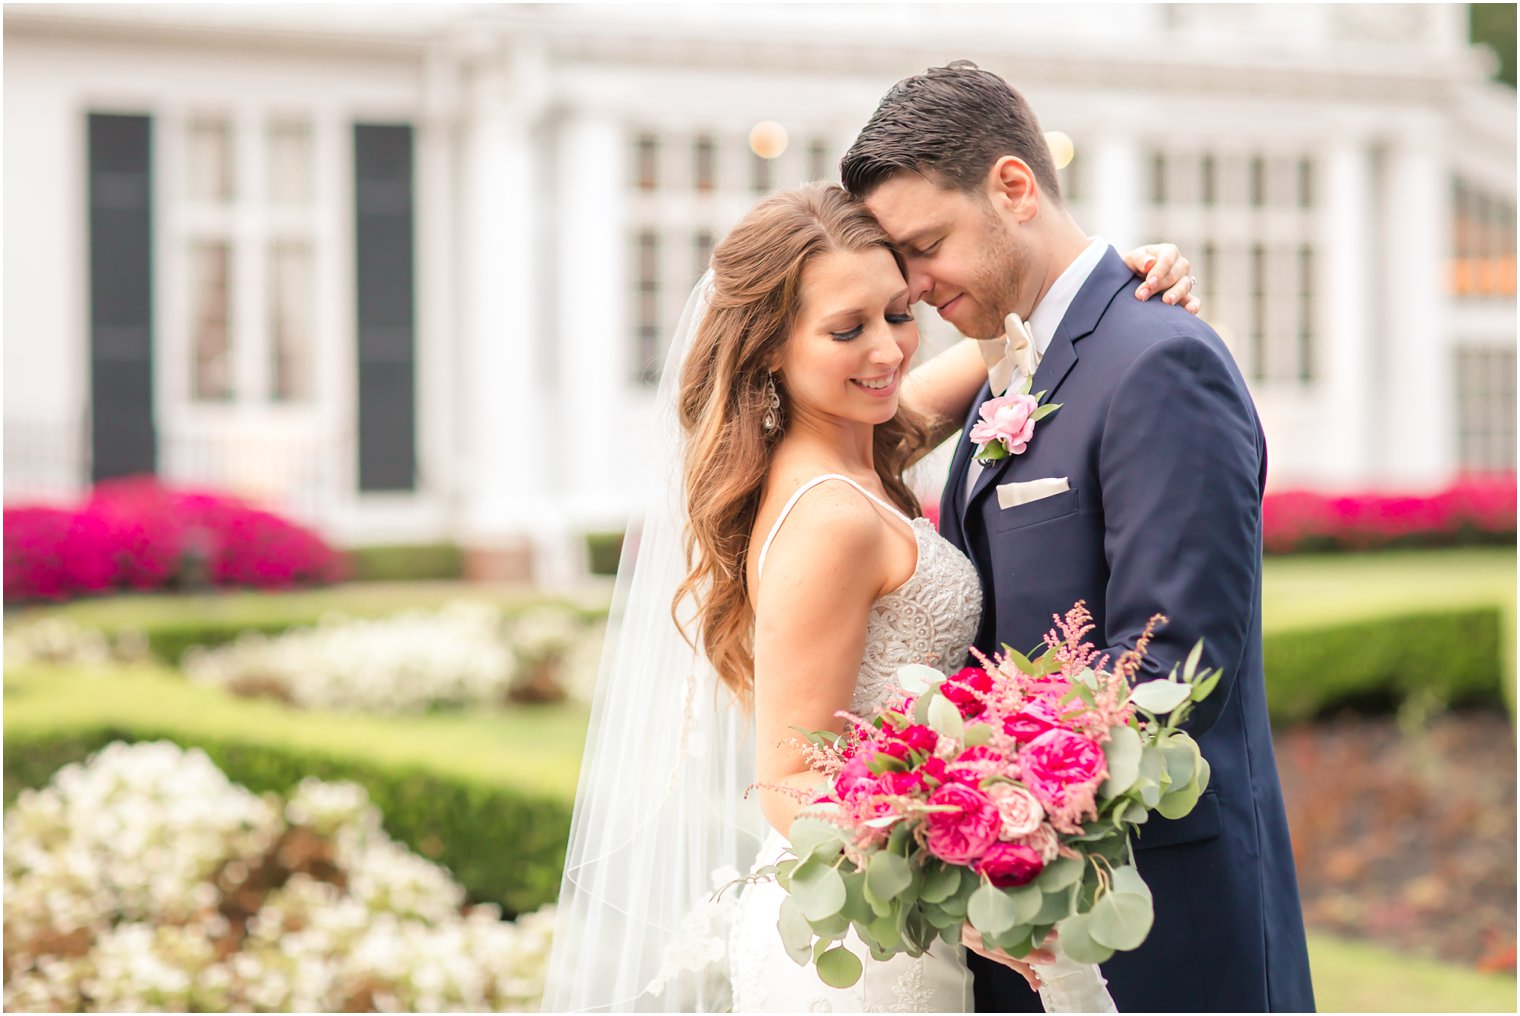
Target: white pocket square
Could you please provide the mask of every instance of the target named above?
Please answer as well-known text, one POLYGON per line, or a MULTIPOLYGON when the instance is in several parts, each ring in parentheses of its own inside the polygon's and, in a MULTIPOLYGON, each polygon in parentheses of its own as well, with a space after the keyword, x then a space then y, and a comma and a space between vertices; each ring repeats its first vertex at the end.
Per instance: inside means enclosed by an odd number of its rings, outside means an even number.
POLYGON ((1067 491, 1069 488, 1068 477, 1052 477, 1020 482, 1014 482, 998 485, 996 489, 1000 509, 1007 509, 1067 491))

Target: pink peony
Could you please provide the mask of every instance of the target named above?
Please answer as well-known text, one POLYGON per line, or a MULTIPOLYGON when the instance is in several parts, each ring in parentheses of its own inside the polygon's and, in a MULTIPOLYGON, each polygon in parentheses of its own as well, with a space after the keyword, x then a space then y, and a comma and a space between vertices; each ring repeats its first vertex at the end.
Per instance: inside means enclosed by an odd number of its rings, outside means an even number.
POLYGON ((980 791, 951 781, 941 787, 929 798, 929 804, 953 807, 953 811, 928 813, 925 821, 927 849, 943 861, 953 864, 968 864, 982 856, 996 841, 1001 828, 1001 818, 992 801, 980 791))
POLYGON ((1044 862, 1048 864, 1060 855, 1060 845, 1058 836, 1050 824, 1042 823, 1032 832, 1021 838, 1020 843, 1038 853, 1044 862))
POLYGON ((879 789, 881 793, 893 795, 908 795, 923 791, 925 787, 922 777, 916 773, 891 771, 883 774, 878 781, 879 789))
POLYGON ((1039 828, 1045 813, 1040 803, 1029 790, 1012 783, 998 782, 985 789, 985 793, 992 799, 1002 819, 1002 839, 1012 841, 1035 832, 1039 828))
POLYGON ((1010 454, 1023 454, 1034 432, 1035 424, 1029 417, 1039 406, 1033 396, 1025 394, 1009 394, 984 402, 980 408, 980 421, 972 427, 970 439, 983 448, 995 441, 1000 441, 1010 454))
POLYGON ((930 727, 918 724, 914 724, 895 734, 887 734, 892 739, 905 745, 910 749, 931 755, 935 750, 940 736, 930 727))
POLYGON ((1044 868, 1046 862, 1037 851, 1027 846, 1000 842, 991 846, 975 868, 978 874, 985 876, 996 886, 1002 888, 1027 884, 1044 868))
POLYGON ((1021 744, 1030 742, 1048 730, 1059 728, 1061 724, 1057 710, 1045 701, 1035 700, 1025 705, 1022 710, 1006 718, 1003 724, 1004 732, 1021 744))
POLYGON ((1097 742, 1063 729, 1053 728, 1034 738, 1021 752, 1022 774, 1027 785, 1047 811, 1063 808, 1073 793, 1082 790, 1091 790, 1106 774, 1106 758, 1097 742))
POLYGON ((844 765, 835 777, 834 784, 840 799, 845 800, 878 792, 878 781, 876 776, 870 772, 867 760, 859 754, 844 765))

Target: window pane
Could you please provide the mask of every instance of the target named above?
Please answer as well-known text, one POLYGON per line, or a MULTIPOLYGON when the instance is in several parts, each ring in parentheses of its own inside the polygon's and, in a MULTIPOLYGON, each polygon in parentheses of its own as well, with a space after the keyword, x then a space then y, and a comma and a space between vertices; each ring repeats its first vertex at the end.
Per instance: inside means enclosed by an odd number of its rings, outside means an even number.
POLYGON ((696 233, 693 240, 694 270, 695 277, 699 277, 706 272, 710 264, 711 253, 715 243, 715 237, 711 231, 704 230, 696 233))
POLYGON ((197 400, 225 400, 231 397, 230 292, 229 288, 230 252, 227 242, 198 242, 191 245, 189 262, 190 272, 189 315, 193 362, 192 395, 197 400))
POLYGON ((267 176, 270 200, 276 205, 305 206, 311 202, 313 189, 312 145, 310 128, 306 123, 297 121, 274 121, 269 124, 267 144, 268 166, 267 176))
POLYGON ((833 181, 836 177, 835 166, 830 162, 828 146, 826 140, 814 138, 810 143, 808 149, 809 171, 809 180, 814 181, 833 181))
POLYGON ((273 397, 280 401, 304 401, 312 397, 314 296, 312 281, 312 262, 310 246, 303 241, 281 241, 270 245, 268 307, 273 363, 273 397))
POLYGON ((195 118, 190 121, 188 133, 186 170, 189 196, 193 199, 220 203, 230 201, 233 196, 233 142, 231 125, 228 120, 220 118, 195 118))
POLYGON ((703 135, 694 142, 694 180, 696 189, 700 191, 712 191, 716 184, 716 144, 713 138, 703 135))
POLYGON ((638 136, 635 143, 635 180, 638 188, 644 190, 654 190, 658 185, 659 140, 654 134, 646 133, 638 136))
POLYGON ((752 171, 752 190, 757 194, 766 194, 774 188, 774 161, 752 153, 751 157, 752 171))

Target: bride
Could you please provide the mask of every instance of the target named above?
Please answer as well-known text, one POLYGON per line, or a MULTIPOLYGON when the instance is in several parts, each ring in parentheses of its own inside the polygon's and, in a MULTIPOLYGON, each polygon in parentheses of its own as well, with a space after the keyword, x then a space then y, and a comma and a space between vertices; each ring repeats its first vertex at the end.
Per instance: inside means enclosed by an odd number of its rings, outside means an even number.
MULTIPOLYGON (((890 695, 898 667, 911 663, 958 668, 977 631, 982 597, 973 565, 922 517, 903 470, 959 427, 987 376, 979 346, 968 340, 908 372, 919 343, 904 263, 875 219, 837 186, 814 184, 776 194, 751 210, 717 247, 676 332, 657 399, 662 430, 646 470, 660 486, 623 553, 573 819, 544 1011, 971 1011, 970 975, 958 948, 874 962, 854 935, 845 942, 866 964, 854 987, 834 990, 786 955, 775 925, 782 892, 774 883, 741 876, 783 855, 788 830, 820 778, 807 766, 798 731, 842 730, 841 710, 868 715, 890 695)), ((1124 255, 1153 291, 1196 311, 1185 260, 1168 244, 1124 255)), ((967 945, 1030 976, 1025 963, 967 945)))

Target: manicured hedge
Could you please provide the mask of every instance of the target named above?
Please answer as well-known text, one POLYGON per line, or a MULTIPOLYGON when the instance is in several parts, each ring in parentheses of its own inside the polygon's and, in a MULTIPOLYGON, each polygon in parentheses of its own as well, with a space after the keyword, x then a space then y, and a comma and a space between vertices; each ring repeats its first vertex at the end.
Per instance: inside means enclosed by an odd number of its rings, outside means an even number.
POLYGON ((572 807, 570 799, 487 784, 458 775, 437 774, 418 766, 388 767, 366 760, 224 737, 144 728, 93 726, 64 733, 7 729, 4 744, 4 786, 7 805, 23 788, 43 786, 62 765, 81 760, 113 741, 167 740, 204 750, 229 779, 257 792, 287 793, 306 776, 363 784, 383 816, 389 835, 449 868, 475 902, 497 902, 510 914, 532 910, 557 898, 572 807))
POLYGON ((351 548, 346 553, 352 581, 398 581, 461 580, 464 574, 464 558, 462 549, 453 542, 409 545, 380 545, 351 548))
POLYGON ((1269 708, 1275 724, 1300 722, 1342 707, 1391 708, 1413 696, 1428 694, 1436 703, 1503 707, 1503 666, 1500 648, 1502 621, 1499 607, 1471 607, 1406 613, 1324 626, 1271 632, 1263 638, 1269 708))
POLYGON ((593 575, 616 576, 620 561, 620 557, 625 536, 622 531, 589 532, 585 538, 588 552, 589 570, 593 575))

